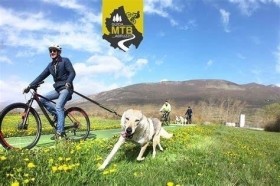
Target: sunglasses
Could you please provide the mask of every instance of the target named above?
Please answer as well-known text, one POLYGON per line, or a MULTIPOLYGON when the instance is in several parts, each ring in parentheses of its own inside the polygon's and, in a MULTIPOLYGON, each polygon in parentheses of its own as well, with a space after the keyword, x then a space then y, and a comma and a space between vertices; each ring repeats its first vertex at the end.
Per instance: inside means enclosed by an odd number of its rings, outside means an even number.
POLYGON ((57 53, 57 50, 53 49, 51 49, 50 48, 49 53, 57 53))

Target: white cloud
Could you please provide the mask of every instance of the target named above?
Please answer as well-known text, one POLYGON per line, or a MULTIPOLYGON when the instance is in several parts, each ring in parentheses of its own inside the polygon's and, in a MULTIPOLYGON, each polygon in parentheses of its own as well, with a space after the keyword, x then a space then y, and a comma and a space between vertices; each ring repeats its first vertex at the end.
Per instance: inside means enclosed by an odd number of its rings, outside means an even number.
MULTIPOLYGON (((66 20, 62 22, 54 21, 48 19, 49 16, 46 15, 42 12, 21 12, 5 9, 0 6, 0 12, 1 16, 0 23, 0 32, 4 34, 1 36, 5 39, 4 44, 14 47, 23 47, 26 49, 32 49, 33 53, 32 54, 40 53, 46 50, 46 46, 52 43, 57 43, 57 40, 63 46, 67 45, 74 49, 91 52, 100 52, 102 47, 100 40, 103 38, 100 38, 100 33, 96 32, 95 29, 96 28, 95 24, 100 24, 101 20, 100 12, 97 16, 92 13, 86 14, 86 13, 74 22, 66 20), (87 20, 91 19, 91 21, 87 20)), ((30 56, 30 52, 21 50, 21 53, 15 55, 21 56, 25 53, 30 56)))
POLYGON ((95 55, 91 57, 85 62, 81 63, 75 63, 74 66, 77 76, 88 76, 92 75, 93 76, 100 75, 104 74, 104 75, 108 74, 113 75, 114 78, 124 77, 126 78, 130 78, 132 77, 140 70, 146 65, 148 64, 148 60, 144 59, 138 59, 134 61, 134 60, 128 63, 126 61, 122 61, 116 57, 114 56, 105 56, 95 55))
POLYGON ((24 12, 16 12, 12 10, 8 9, 3 9, 5 8, 0 7, 0 15, 1 13, 0 26, 3 27, 10 27, 14 28, 18 32, 25 30, 32 31, 37 31, 43 29, 48 29, 48 27, 52 27, 52 24, 46 20, 44 18, 44 14, 41 12, 34 13, 24 12))
POLYGON ((214 61, 210 59, 210 60, 207 61, 207 67, 208 67, 213 65, 214 61))
POLYGON ((184 24, 186 25, 181 26, 180 29, 185 30, 186 30, 186 31, 197 27, 197 25, 196 20, 192 19, 191 19, 184 24))
POLYGON ((1 79, 0 82, 0 92, 1 90, 0 97, 0 104, 5 102, 16 101, 23 101, 24 99, 23 94, 22 96, 22 91, 24 87, 28 85, 27 83, 21 81, 17 81, 20 79, 14 80, 16 79, 10 79, 7 81, 5 81, 1 79))
POLYGON ((245 60, 246 58, 243 54, 239 53, 236 54, 239 59, 245 60))
MULTIPOLYGON (((148 14, 154 14, 164 18, 167 18, 172 26, 177 26, 179 23, 167 12, 171 10, 176 11, 180 11, 183 9, 183 5, 181 3, 180 5, 176 4, 174 0, 145 0, 144 3, 144 12, 148 14)), ((185 4, 185 1, 184 2, 185 4)))
POLYGON ((74 66, 75 69, 77 74, 81 75, 79 76, 84 76, 100 74, 107 73, 114 74, 119 72, 124 66, 122 62, 117 58, 113 56, 101 56, 95 55, 91 57, 85 62, 81 63, 75 63, 74 66))
POLYGON ((102 91, 106 91, 114 89, 120 87, 120 85, 114 82, 108 83, 103 82, 102 80, 98 81, 96 78, 95 82, 90 76, 81 76, 83 77, 79 77, 74 80, 74 90, 85 95, 90 95, 102 92, 102 91))
POLYGON ((4 56, 0 56, 0 63, 3 63, 12 64, 11 58, 10 60, 8 57, 4 56))
POLYGON ((57 5, 64 8, 76 10, 83 11, 86 9, 85 7, 79 4, 78 4, 76 0, 58 0, 60 1, 54 0, 42 0, 43 2, 57 5))
POLYGON ((227 11, 223 9, 220 9, 219 11, 220 13, 222 22, 224 27, 224 31, 226 32, 230 32, 229 25, 230 13, 227 11))
MULTIPOLYGON (((17 101, 25 102, 30 98, 30 94, 23 94, 23 89, 27 87, 28 86, 30 82, 27 82, 16 76, 12 76, 5 78, 5 80, 1 78, 0 83, 0 96, 0 106, 3 106, 1 103, 10 102, 19 102, 17 101)), ((40 87, 40 93, 45 93, 52 88, 52 84, 48 83, 46 83, 40 87)))
POLYGON ((236 4, 238 6, 242 13, 249 16, 253 14, 253 12, 257 10, 262 4, 268 4, 270 3, 280 7, 280 0, 229 0, 229 2, 236 4))

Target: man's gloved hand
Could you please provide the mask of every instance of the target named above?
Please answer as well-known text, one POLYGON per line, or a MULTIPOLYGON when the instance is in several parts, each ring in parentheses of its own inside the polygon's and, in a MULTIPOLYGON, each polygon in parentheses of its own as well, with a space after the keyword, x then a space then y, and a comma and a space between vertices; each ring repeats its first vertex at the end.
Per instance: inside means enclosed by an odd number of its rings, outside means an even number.
POLYGON ((70 83, 66 83, 65 85, 66 89, 70 89, 71 88, 71 84, 70 83))
POLYGON ((28 93, 30 90, 30 86, 29 86, 25 88, 24 87, 23 93, 28 93))

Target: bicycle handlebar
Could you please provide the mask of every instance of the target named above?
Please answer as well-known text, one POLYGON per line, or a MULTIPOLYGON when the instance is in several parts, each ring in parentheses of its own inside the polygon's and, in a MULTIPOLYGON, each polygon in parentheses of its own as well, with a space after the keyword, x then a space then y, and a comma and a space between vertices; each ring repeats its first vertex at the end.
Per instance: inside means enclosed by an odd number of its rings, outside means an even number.
POLYGON ((42 81, 34 85, 31 85, 30 87, 30 85, 22 91, 24 92, 22 93, 27 93, 31 90, 29 89, 33 89, 36 93, 38 87, 45 82, 43 81, 42 81))

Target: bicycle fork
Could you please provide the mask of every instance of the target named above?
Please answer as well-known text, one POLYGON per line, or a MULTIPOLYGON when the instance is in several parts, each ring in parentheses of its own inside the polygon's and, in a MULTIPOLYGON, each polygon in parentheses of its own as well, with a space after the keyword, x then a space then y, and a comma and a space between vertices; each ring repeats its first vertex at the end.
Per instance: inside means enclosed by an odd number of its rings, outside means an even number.
POLYGON ((26 102, 27 107, 21 115, 22 122, 19 124, 18 125, 18 130, 27 130, 28 128, 28 124, 27 119, 29 115, 31 104, 32 106, 33 100, 34 99, 29 99, 31 100, 28 100, 27 104, 26 102))

